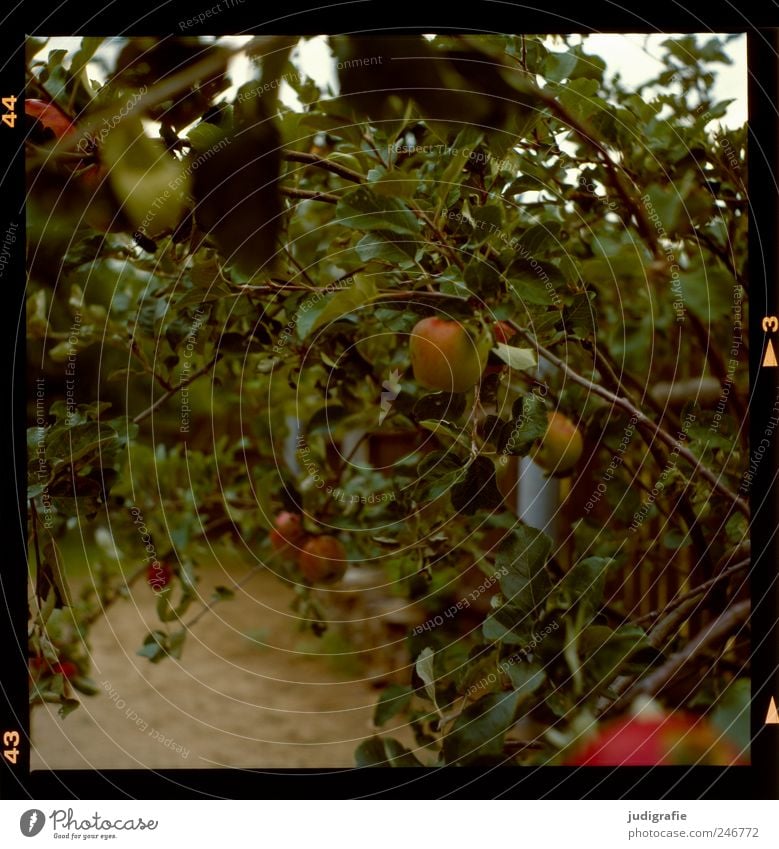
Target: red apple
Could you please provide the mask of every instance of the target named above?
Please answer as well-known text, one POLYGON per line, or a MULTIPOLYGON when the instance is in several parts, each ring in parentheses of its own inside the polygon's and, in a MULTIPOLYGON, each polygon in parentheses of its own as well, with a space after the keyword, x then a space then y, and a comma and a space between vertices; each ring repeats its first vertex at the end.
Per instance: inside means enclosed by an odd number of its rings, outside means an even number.
POLYGON ((496 342, 507 344, 513 337, 517 335, 517 332, 513 326, 507 322, 503 321, 498 321, 493 326, 493 333, 496 342))
POLYGON ((25 114, 38 122, 46 129, 52 131, 56 140, 65 135, 76 131, 76 127, 64 113, 54 104, 35 99, 25 100, 25 114))
POLYGON ((342 578, 347 568, 346 553, 342 543, 335 537, 328 535, 322 535, 309 538, 304 544, 298 558, 298 565, 305 579, 311 584, 336 582, 342 578))
POLYGON ((49 675, 62 674, 66 679, 70 679, 78 674, 78 668, 74 662, 67 660, 52 663, 42 656, 36 656, 29 659, 30 669, 39 675, 49 675))
POLYGON ((75 663, 66 660, 56 663, 52 666, 52 674, 60 674, 69 680, 78 674, 78 669, 75 663))
POLYGON ((291 556, 300 547, 296 544, 301 542, 305 535, 301 515, 286 511, 281 511, 274 520, 274 528, 268 533, 271 544, 275 551, 291 556))
POLYGON ((731 743, 705 719, 675 712, 667 716, 621 718, 607 724, 565 761, 568 766, 641 766, 702 764, 707 765, 729 765, 739 763, 739 754, 731 743))
MULTIPOLYGON (((511 325, 503 321, 494 322, 493 329, 493 335, 496 343, 508 344, 511 339, 518 333, 511 325)), ((485 376, 502 372, 507 367, 504 365, 488 365, 485 370, 484 374, 485 376)))
POLYGON ((147 571, 147 582, 154 590, 158 592, 168 586, 173 576, 173 568, 165 561, 150 564, 147 571))
POLYGON ((415 379, 426 388, 453 393, 464 392, 476 384, 482 377, 491 345, 488 334, 482 334, 477 338, 473 338, 461 323, 456 321, 434 317, 429 317, 418 322, 411 331, 410 346, 411 361, 415 379))
POLYGON ((573 468, 581 457, 583 450, 583 439, 581 433, 574 423, 565 415, 556 411, 549 411, 548 416, 548 427, 544 437, 531 457, 538 465, 547 472, 557 476, 566 476, 573 468))

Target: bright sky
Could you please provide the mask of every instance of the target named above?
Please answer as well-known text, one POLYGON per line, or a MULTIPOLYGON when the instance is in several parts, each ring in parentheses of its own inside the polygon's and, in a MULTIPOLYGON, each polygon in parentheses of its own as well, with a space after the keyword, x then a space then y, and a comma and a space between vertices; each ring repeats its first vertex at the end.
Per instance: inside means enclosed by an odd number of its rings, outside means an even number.
MULTIPOLYGON (((636 86, 657 75, 662 66, 659 58, 663 51, 660 45, 670 34, 597 34, 586 37, 587 50, 602 57, 607 64, 607 74, 620 73, 623 85, 627 87, 636 86)), ((712 94, 716 101, 735 98, 722 122, 731 127, 740 126, 747 118, 747 83, 746 36, 742 34, 723 48, 733 61, 733 65, 716 64, 716 78, 712 94)), ((301 70, 321 85, 337 86, 335 68, 325 36, 319 36, 300 43, 299 60, 301 70)), ((233 95, 237 86, 249 79, 253 69, 248 60, 241 56, 232 61, 229 74, 236 85, 226 93, 229 98, 233 95)), ((48 49, 64 48, 74 52, 81 40, 71 37, 56 37, 49 40, 48 49)), ((281 94, 283 100, 291 106, 296 102, 294 93, 287 83, 282 83, 281 94)), ((238 45, 249 40, 250 36, 230 36, 222 40, 238 45)), ((101 78, 100 67, 91 65, 90 70, 94 78, 101 78)), ((560 50, 561 45, 550 40, 547 45, 550 49, 560 50)), ((707 40, 717 34, 708 33, 698 37, 707 40)), ((110 45, 111 52, 118 48, 110 45)))

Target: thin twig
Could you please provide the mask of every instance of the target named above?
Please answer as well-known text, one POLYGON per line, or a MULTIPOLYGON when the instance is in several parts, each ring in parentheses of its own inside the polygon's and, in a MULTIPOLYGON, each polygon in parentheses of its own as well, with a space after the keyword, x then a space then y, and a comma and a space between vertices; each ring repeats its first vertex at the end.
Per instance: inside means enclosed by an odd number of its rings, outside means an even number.
POLYGON ((633 620, 636 624, 646 621, 656 619, 669 613, 686 601, 706 594, 709 589, 718 583, 728 578, 737 572, 747 568, 750 564, 752 560, 746 559, 727 568, 713 578, 701 584, 684 594, 675 597, 663 608, 659 610, 651 612, 633 620))
POLYGON ((338 196, 330 193, 312 190, 308 190, 285 186, 279 186, 279 192, 283 195, 294 198, 320 201, 332 204, 337 204, 339 200, 338 196))
POLYGON ((635 683, 633 687, 628 689, 610 708, 616 710, 626 706, 638 693, 653 696, 659 694, 680 673, 682 669, 713 644, 720 642, 730 636, 733 631, 744 624, 749 618, 752 603, 748 600, 735 604, 702 630, 681 650, 670 657, 664 664, 644 678, 635 683))
POLYGON ((162 386, 164 390, 169 391, 173 388, 168 380, 167 380, 154 369, 148 361, 145 355, 135 339, 131 339, 131 348, 136 357, 140 362, 145 371, 162 386))
MULTIPOLYGON (((709 547, 701 530, 699 521, 687 501, 681 497, 671 512, 675 514, 677 509, 686 524, 698 557, 698 561, 706 577, 711 576, 714 572, 709 553, 709 547)), ((631 394, 613 368, 609 360, 597 346, 589 344, 589 348, 596 364, 611 383, 612 387, 615 391, 623 394, 627 400, 638 409, 639 403, 631 394)), ((647 424, 637 423, 637 426, 659 468, 663 468, 666 460, 662 449, 653 437, 653 431, 647 424)), ((667 417, 679 428, 680 424, 674 415, 667 417)), ((583 345, 588 348, 587 343, 583 345)))
POLYGON ((678 440, 654 422, 642 411, 627 399, 619 396, 579 374, 549 350, 541 345, 530 332, 513 321, 509 321, 511 325, 533 345, 542 356, 562 370, 564 374, 573 381, 625 411, 635 418, 638 425, 645 425, 650 428, 656 437, 693 466, 694 470, 710 483, 712 487, 726 497, 744 516, 750 517, 750 509, 748 503, 733 492, 688 449, 681 445, 678 440))
POLYGON ((289 150, 282 150, 282 157, 288 161, 297 162, 314 166, 333 173, 347 180, 358 183, 363 183, 365 179, 362 174, 335 161, 320 156, 316 154, 289 150))
POLYGON ((733 277, 736 282, 746 290, 747 286, 736 268, 731 252, 721 248, 710 235, 696 228, 690 238, 699 243, 702 243, 709 251, 713 255, 721 260, 733 277))
POLYGON ((626 186, 620 174, 621 166, 617 166, 609 153, 588 127, 571 113, 557 97, 533 84, 525 82, 523 87, 527 87, 532 95, 539 98, 561 121, 569 126, 588 144, 595 150, 606 169, 611 183, 625 206, 633 214, 640 233, 649 246, 653 255, 659 259, 664 259, 664 252, 659 244, 657 232, 649 220, 645 209, 636 201, 631 189, 626 186))
POLYGON ((196 379, 205 374, 211 369, 218 359, 218 355, 214 357, 200 369, 192 373, 189 377, 170 389, 164 393, 146 409, 137 415, 133 420, 134 424, 138 424, 147 418, 166 401, 183 388, 189 385, 196 379))
MULTIPOLYGON (((604 345, 598 346, 588 339, 580 339, 567 334, 566 339, 579 344, 591 353, 597 365, 610 375, 613 383, 637 407, 639 402, 631 394, 625 384, 630 381, 634 390, 641 391, 641 387, 637 383, 635 378, 622 368, 618 375, 612 361, 604 350, 604 345)), ((659 416, 666 416, 676 427, 681 427, 679 420, 670 410, 661 406, 652 396, 649 392, 644 389, 643 396, 648 406, 652 407, 659 416)))
MULTIPOLYGON (((267 564, 278 556, 281 552, 272 552, 265 561, 254 566, 250 570, 245 576, 238 581, 234 583, 234 587, 238 589, 243 587, 254 577, 265 568, 267 568, 267 564)), ((201 618, 214 609, 218 604, 224 600, 224 596, 217 596, 203 606, 200 611, 187 622, 182 624, 185 629, 191 629, 201 618)))
MULTIPOLYGON (((115 591, 112 595, 102 600, 101 604, 90 614, 82 619, 82 624, 91 625, 104 615, 111 606, 122 597, 122 591, 120 589, 115 591)), ((132 586, 142 575, 146 573, 149 567, 145 562, 135 570, 126 581, 123 588, 132 586)))
POLYGON ((467 303, 468 298, 458 295, 436 291, 418 290, 405 290, 401 291, 393 291, 379 292, 372 300, 373 303, 394 300, 414 300, 418 299, 425 300, 447 300, 453 302, 467 303))
POLYGON ((354 457, 359 449, 372 434, 366 429, 356 441, 349 453, 344 457, 335 474, 337 480, 339 483, 342 474, 347 465, 354 457))
POLYGON ((308 272, 293 255, 289 242, 285 240, 282 243, 282 247, 291 263, 297 268, 300 274, 309 284, 308 291, 317 291, 319 287, 317 285, 311 278, 308 272))

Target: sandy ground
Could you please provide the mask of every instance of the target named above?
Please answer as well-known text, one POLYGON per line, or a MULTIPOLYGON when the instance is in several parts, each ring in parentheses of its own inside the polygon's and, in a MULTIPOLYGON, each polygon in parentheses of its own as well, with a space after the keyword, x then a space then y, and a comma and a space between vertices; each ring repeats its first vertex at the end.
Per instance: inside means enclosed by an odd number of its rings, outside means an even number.
MULTIPOLYGON (((379 691, 367 677, 366 666, 355 658, 338 663, 310 651, 317 643, 312 635, 299 632, 290 605, 293 593, 270 574, 259 574, 232 599, 201 620, 187 640, 181 661, 166 659, 156 665, 135 654, 149 628, 158 627, 152 590, 145 585, 137 587, 132 600, 118 602, 92 630, 93 678, 102 691, 94 697, 81 696, 82 706, 62 720, 55 706, 35 707, 32 719, 32 769, 183 768, 230 767, 305 768, 354 766, 353 752, 360 741, 372 733, 371 719, 379 691)), ((205 573, 200 590, 207 598, 213 585, 225 583, 224 574, 205 573)))

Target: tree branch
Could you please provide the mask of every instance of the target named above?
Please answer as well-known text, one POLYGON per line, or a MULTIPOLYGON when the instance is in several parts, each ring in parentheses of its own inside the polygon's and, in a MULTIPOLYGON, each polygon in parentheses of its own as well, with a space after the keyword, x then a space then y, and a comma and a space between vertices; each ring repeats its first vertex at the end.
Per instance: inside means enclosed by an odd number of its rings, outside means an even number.
POLYGON ((750 517, 750 509, 748 503, 733 492, 687 448, 679 444, 678 440, 658 425, 637 407, 627 399, 617 395, 577 373, 561 359, 540 344, 531 333, 513 321, 509 321, 511 325, 534 346, 539 353, 550 362, 560 368, 563 373, 573 381, 628 413, 635 418, 637 424, 647 426, 658 439, 693 466, 694 470, 730 501, 744 516, 750 517))
POLYGON ((618 710, 627 706, 639 694, 654 696, 660 693, 673 679, 677 677, 684 667, 713 645, 727 638, 737 628, 743 625, 749 619, 751 602, 747 600, 734 605, 701 631, 681 650, 673 655, 660 667, 636 683, 615 701, 610 709, 618 710))
POLYGON ((749 567, 751 560, 745 559, 727 568, 713 578, 701 584, 684 594, 674 597, 665 607, 660 610, 651 612, 634 620, 635 624, 659 618, 666 615, 677 608, 688 600, 697 598, 706 594, 708 590, 720 582, 727 579, 737 572, 741 571, 749 567))
MULTIPOLYGON (((241 53, 256 51, 264 44, 272 43, 277 36, 257 36, 245 44, 235 47, 223 47, 218 54, 209 56, 160 81, 131 102, 122 106, 124 119, 143 112, 168 100, 180 92, 226 68, 231 58, 241 53)), ((79 120, 79 133, 70 133, 58 139, 52 153, 53 157, 75 149, 85 134, 99 134, 98 130, 104 122, 112 126, 116 121, 117 103, 109 103, 106 107, 92 112, 89 116, 79 120)))
POLYGON ((635 219, 640 233, 649 246, 655 258, 665 260, 665 255, 659 243, 657 232, 649 220, 645 209, 636 200, 631 190, 625 184, 615 163, 606 149, 585 124, 569 112, 556 97, 531 83, 525 83, 523 87, 527 87, 532 95, 543 101, 546 105, 561 121, 569 126, 587 143, 594 149, 607 171, 610 181, 623 203, 635 219))
MULTIPOLYGON (((730 378, 730 390, 727 397, 727 401, 731 406, 737 422, 746 422, 747 410, 732 380, 732 375, 729 376, 725 362, 717 347, 714 343, 708 330, 700 318, 690 310, 687 314, 693 329, 699 340, 707 361, 710 365, 713 373, 723 390, 730 378)), ((746 445, 747 434, 744 428, 739 429, 743 441, 746 445)))
POLYGON ((215 356, 200 369, 193 373, 185 380, 184 380, 164 393, 146 409, 136 416, 133 420, 134 424, 138 424, 147 418, 166 401, 183 388, 189 385, 195 380, 209 371, 217 361, 218 356, 215 356))
POLYGON ((280 194, 294 198, 310 200, 315 200, 333 204, 337 204, 339 200, 338 196, 330 193, 284 186, 279 186, 280 194))
POLYGON ((289 150, 283 150, 282 155, 285 160, 295 162, 311 165, 333 173, 347 180, 358 183, 363 183, 365 179, 362 174, 335 161, 324 158, 316 154, 289 150))
MULTIPOLYGON (((251 579, 268 566, 273 560, 278 559, 280 552, 273 551, 265 560, 254 565, 244 577, 234 583, 233 586, 238 589, 244 587, 251 579)), ((185 629, 189 630, 204 616, 213 610, 215 606, 224 601, 224 597, 219 596, 204 604, 202 608, 192 617, 186 622, 182 621, 182 625, 185 629)))

